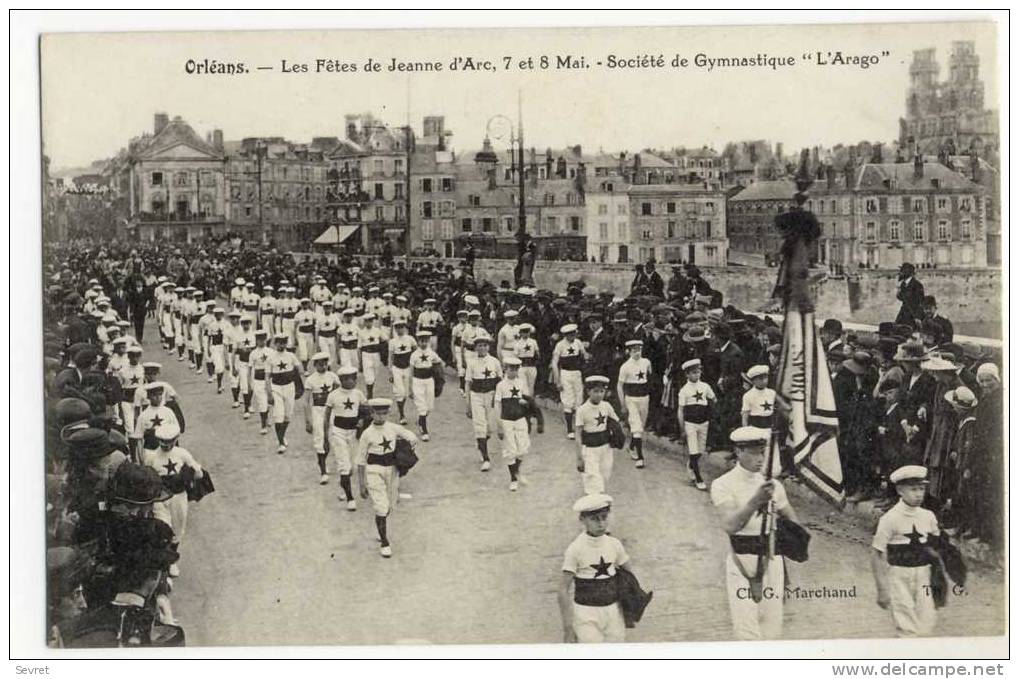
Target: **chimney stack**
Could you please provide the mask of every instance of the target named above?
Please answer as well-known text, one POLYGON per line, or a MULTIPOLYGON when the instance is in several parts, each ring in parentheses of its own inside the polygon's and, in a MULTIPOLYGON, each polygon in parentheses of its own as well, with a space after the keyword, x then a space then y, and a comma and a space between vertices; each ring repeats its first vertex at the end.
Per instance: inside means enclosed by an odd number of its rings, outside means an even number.
POLYGON ((154 114, 154 135, 158 135, 169 123, 169 116, 164 112, 160 112, 154 114))
POLYGON ((923 157, 919 153, 914 156, 914 178, 918 179, 922 179, 924 175, 924 164, 923 157))
POLYGON ((212 135, 212 145, 217 151, 222 152, 224 149, 224 142, 223 131, 220 129, 214 129, 212 135))
POLYGON ((979 157, 976 151, 972 151, 970 156, 971 174, 971 178, 974 183, 980 183, 982 176, 982 169, 980 165, 979 157))

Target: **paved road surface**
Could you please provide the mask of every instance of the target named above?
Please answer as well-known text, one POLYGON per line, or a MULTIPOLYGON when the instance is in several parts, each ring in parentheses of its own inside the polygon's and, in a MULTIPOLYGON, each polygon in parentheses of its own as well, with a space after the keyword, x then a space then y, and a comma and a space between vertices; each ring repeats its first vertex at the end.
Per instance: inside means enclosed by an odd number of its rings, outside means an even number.
MULTIPOLYGON (((212 474, 218 491, 192 508, 173 602, 191 645, 316 645, 392 643, 413 640, 440 643, 546 643, 560 640, 561 630, 555 594, 564 549, 582 528, 570 507, 582 491, 571 445, 565 440, 562 416, 548 415, 546 434, 538 436, 524 470, 531 484, 512 494, 501 462, 483 474, 456 384, 450 381, 429 424, 434 438, 419 448, 420 462, 402 484, 414 497, 401 503, 389 521, 394 558, 379 557, 371 508, 365 501, 351 514, 337 501, 338 483, 322 487, 299 405, 285 456, 276 455, 274 434, 260 436, 257 415, 246 421, 230 405, 229 390, 217 396, 214 388, 148 340, 145 359, 162 361, 165 375, 182 396, 189 429, 181 441, 212 474)), ((632 641, 730 640, 722 564, 727 544, 706 494, 689 485, 679 459, 650 453, 648 469, 637 470, 622 452, 608 491, 616 498, 611 531, 624 542, 643 585, 656 593, 642 623, 627 635, 632 641)), ((787 601, 785 631, 788 638, 835 638, 893 636, 889 615, 877 607, 869 564, 869 534, 842 517, 811 504, 797 509, 814 536, 809 563, 791 565, 791 586, 851 589, 854 598, 787 601)), ((940 618, 939 632, 948 636, 1001 634, 1003 615, 1001 573, 974 572, 966 595, 955 597, 940 618)))

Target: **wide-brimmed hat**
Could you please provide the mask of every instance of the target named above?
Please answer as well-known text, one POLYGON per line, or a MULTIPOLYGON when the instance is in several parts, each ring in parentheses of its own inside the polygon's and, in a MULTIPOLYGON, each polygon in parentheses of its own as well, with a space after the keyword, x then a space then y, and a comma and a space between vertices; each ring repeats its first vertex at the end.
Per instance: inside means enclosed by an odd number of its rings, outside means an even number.
POLYGON ((871 364, 871 356, 868 352, 862 351, 856 351, 846 360, 841 365, 857 375, 864 375, 869 371, 871 364))
POLYGON ((686 342, 698 342, 705 341, 710 338, 710 336, 706 328, 702 325, 694 325, 687 330, 682 336, 682 340, 686 342))
POLYGON ((955 371, 959 367, 947 357, 951 354, 943 355, 933 355, 921 362, 920 367, 924 370, 934 372, 942 372, 955 371))
POLYGON ((897 351, 893 357, 893 361, 906 362, 920 362, 924 360, 925 352, 923 345, 917 342, 905 342, 899 346, 897 351))
POLYGON ((64 439, 68 446, 68 453, 69 457, 80 460, 94 460, 105 456, 113 451, 113 446, 107 431, 93 427, 86 427, 69 431, 64 439))
POLYGON ((961 386, 949 391, 945 394, 945 398, 951 405, 965 409, 972 409, 978 404, 978 400, 972 390, 965 386, 961 386))
POLYGON ((124 461, 117 469, 111 483, 111 496, 113 500, 129 504, 142 505, 165 501, 171 497, 171 493, 165 489, 161 478, 154 468, 124 461))

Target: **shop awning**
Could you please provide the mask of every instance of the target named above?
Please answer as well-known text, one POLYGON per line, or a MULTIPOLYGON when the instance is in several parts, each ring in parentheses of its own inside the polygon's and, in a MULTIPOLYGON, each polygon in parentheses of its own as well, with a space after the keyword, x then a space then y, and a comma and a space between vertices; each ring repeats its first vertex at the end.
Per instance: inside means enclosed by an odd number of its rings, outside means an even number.
POLYGON ((323 232, 313 243, 317 245, 333 245, 343 243, 359 229, 361 225, 341 225, 337 226, 331 226, 327 228, 323 232))

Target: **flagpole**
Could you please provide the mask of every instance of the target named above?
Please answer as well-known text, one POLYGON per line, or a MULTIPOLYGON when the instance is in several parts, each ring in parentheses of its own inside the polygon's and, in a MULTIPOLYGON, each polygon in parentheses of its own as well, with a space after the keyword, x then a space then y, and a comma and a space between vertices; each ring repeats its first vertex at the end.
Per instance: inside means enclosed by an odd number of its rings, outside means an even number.
MULTIPOLYGON (((810 233, 811 215, 806 219, 804 206, 809 196, 809 189, 813 182, 809 169, 809 151, 803 148, 795 180, 797 191, 794 195, 795 204, 789 214, 776 217, 776 226, 785 236, 781 253, 782 257, 773 297, 781 297, 783 304, 783 345, 787 343, 789 314, 791 307, 801 314, 813 310, 807 279, 809 271, 809 256, 806 251, 806 241, 817 236, 810 233)), ((775 541, 774 518, 774 500, 770 500, 761 511, 762 515, 759 550, 755 579, 760 585, 774 555, 775 541)), ((775 457, 781 443, 779 436, 781 412, 776 407, 772 414, 772 426, 765 461, 765 482, 772 482, 775 457)), ((783 346, 781 355, 785 357, 789 347, 783 346)), ((805 339, 801 337, 801 346, 805 345, 805 339)))

